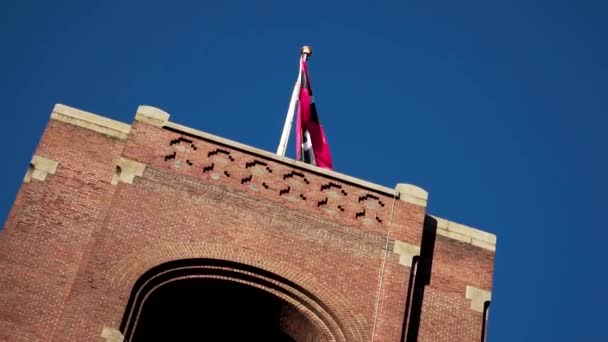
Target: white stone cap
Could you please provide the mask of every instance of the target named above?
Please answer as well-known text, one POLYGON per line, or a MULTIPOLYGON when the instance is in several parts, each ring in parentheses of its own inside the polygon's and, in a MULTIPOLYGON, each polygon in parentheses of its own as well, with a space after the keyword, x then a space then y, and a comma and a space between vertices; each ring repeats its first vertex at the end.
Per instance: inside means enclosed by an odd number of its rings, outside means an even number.
POLYGON ((98 132, 103 134, 123 140, 127 138, 130 130, 130 125, 119 121, 114 120, 95 114, 71 107, 61 104, 56 104, 51 115, 51 119, 57 120, 98 132))
POLYGON ((428 192, 420 187, 414 185, 402 183, 398 183, 396 187, 396 191, 397 191, 401 200, 407 202, 419 205, 423 207, 427 207, 428 196, 428 192))
POLYGON ((158 108, 150 106, 144 105, 140 105, 137 110, 135 120, 145 122, 152 125, 159 127, 165 126, 168 122, 170 115, 166 112, 158 108))
POLYGON ((467 243, 482 248, 493 251, 496 251, 496 242, 497 240, 496 235, 482 230, 470 227, 451 221, 435 216, 431 215, 437 222, 437 234, 443 236, 467 243))

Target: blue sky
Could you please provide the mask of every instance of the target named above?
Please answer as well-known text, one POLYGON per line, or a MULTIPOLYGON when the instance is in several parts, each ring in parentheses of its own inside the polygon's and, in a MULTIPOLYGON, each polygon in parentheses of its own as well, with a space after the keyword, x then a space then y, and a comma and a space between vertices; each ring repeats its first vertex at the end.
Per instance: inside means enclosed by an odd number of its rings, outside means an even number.
POLYGON ((299 46, 310 43, 315 51, 309 65, 320 116, 325 128, 338 171, 391 187, 400 182, 414 183, 430 192, 429 212, 495 233, 499 236, 488 341, 607 341, 606 296, 608 289, 604 263, 608 260, 606 212, 608 185, 608 107, 605 100, 608 93, 608 1, 487 1, 409 0, 392 2, 266 1, 119 2, 105 1, 8 1, 0 5, 0 78, 2 164, 0 182, 0 219, 4 221, 54 103, 63 103, 131 123, 138 104, 154 105, 171 113, 171 120, 273 152, 276 148, 297 68, 299 46))

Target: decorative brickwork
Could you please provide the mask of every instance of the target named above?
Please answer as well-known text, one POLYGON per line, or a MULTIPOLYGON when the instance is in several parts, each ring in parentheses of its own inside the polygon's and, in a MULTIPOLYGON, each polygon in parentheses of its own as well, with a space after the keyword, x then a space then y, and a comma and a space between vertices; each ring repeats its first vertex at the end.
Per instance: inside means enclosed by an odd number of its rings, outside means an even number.
POLYGON ((221 146, 202 140, 176 133, 165 134, 167 152, 162 154, 164 163, 163 167, 172 171, 226 186, 240 188, 244 191, 256 193, 263 197, 282 202, 286 200, 304 207, 316 213, 321 212, 330 216, 336 215, 354 220, 359 224, 385 226, 389 208, 386 204, 393 200, 386 195, 374 193, 333 180, 329 181, 324 177, 283 165, 277 165, 271 168, 267 159, 249 157, 240 151, 221 146))
POLYGON ((479 310, 490 297, 496 236, 426 214, 427 192, 413 185, 399 184, 393 189, 311 166, 170 122, 167 112, 148 106, 140 106, 132 126, 62 105, 56 105, 0 238, 0 313, 0 341, 137 341, 155 300, 175 284, 224 285, 243 295, 251 293, 262 298, 272 298, 277 311, 259 313, 278 334, 299 341, 401 341, 478 341, 481 335, 483 315, 479 310))

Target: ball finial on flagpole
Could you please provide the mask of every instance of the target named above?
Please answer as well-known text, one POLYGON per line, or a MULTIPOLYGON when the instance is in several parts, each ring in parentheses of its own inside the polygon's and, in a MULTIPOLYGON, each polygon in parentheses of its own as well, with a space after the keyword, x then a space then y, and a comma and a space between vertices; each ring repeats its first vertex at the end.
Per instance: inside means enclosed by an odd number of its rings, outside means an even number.
POLYGON ((306 55, 307 59, 308 57, 309 59, 312 54, 312 48, 309 46, 303 46, 301 49, 301 55, 306 55))

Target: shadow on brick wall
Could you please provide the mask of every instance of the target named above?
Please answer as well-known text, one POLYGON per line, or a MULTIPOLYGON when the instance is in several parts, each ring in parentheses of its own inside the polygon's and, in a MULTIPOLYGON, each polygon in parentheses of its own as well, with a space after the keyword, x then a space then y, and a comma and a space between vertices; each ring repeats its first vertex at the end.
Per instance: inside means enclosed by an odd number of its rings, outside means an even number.
POLYGON ((437 222, 433 217, 426 215, 425 217, 424 226, 421 244, 420 255, 415 257, 412 262, 405 314, 403 327, 401 341, 414 342, 418 339, 424 294, 426 286, 430 284, 434 250, 436 238, 437 222))

